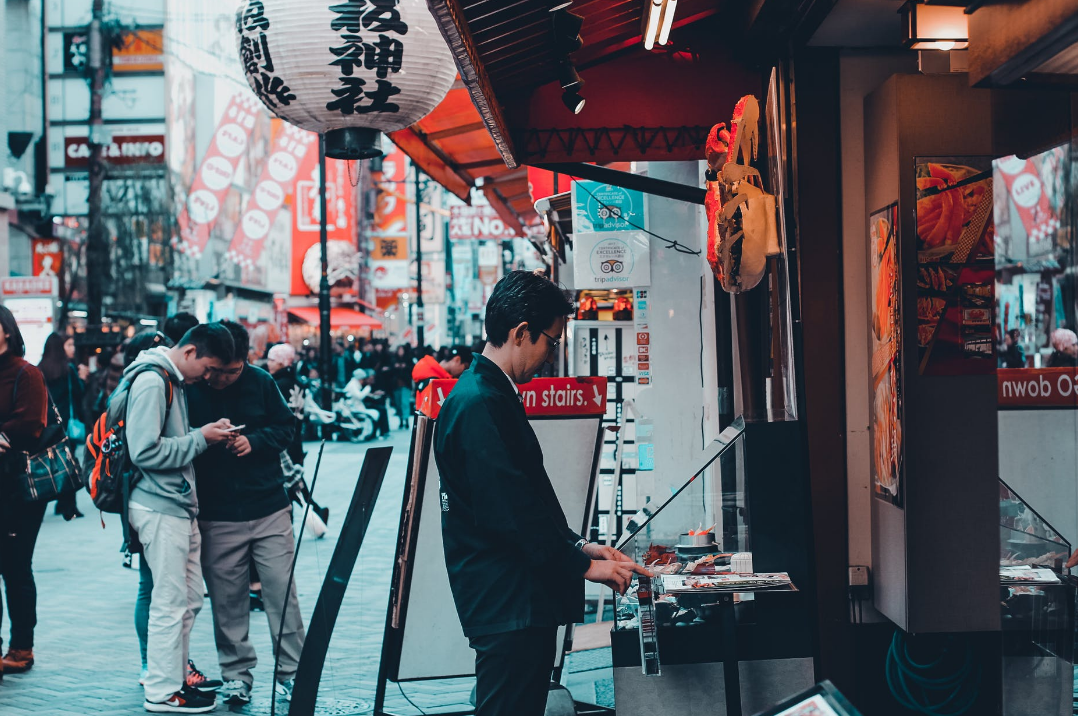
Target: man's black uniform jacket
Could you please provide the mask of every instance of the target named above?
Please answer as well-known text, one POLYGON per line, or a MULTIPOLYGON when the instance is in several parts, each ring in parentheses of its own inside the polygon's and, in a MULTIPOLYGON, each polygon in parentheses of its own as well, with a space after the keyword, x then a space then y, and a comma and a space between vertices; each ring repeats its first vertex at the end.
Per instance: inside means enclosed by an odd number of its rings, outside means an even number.
POLYGON ((495 363, 477 355, 470 370, 464 373, 447 398, 435 423, 434 451, 441 478, 441 499, 443 542, 450 584, 465 636, 474 637, 536 627, 575 623, 583 620, 584 584, 582 577, 591 562, 574 544, 581 538, 570 529, 543 465, 543 453, 511 381, 495 363))

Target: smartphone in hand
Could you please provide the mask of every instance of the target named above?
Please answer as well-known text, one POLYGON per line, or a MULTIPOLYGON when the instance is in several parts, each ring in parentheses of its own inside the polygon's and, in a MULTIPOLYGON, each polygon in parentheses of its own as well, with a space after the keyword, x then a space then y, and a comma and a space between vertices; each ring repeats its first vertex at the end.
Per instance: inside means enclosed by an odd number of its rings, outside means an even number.
POLYGON ((231 427, 224 430, 224 432, 236 432, 246 427, 246 424, 236 425, 231 427))

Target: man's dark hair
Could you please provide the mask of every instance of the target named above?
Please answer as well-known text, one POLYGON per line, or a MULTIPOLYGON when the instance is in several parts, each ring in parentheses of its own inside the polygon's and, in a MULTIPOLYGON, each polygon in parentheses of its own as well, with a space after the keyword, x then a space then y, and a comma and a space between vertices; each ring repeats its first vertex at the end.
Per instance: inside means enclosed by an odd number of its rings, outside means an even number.
POLYGON ((197 358, 211 357, 219 359, 223 363, 230 363, 234 360, 233 356, 235 351, 234 341, 229 330, 219 323, 197 325, 187 331, 177 345, 180 347, 191 345, 195 346, 197 358))
POLYGON ((473 360, 473 353, 470 347, 460 345, 454 345, 449 351, 447 360, 451 360, 454 357, 459 356, 463 365, 466 366, 470 366, 473 360))
POLYGON ((1016 344, 1020 343, 1021 330, 1017 328, 1007 330, 1007 335, 1011 337, 1012 341, 1016 344))
POLYGON ((246 363, 250 347, 250 340, 248 331, 244 326, 236 322, 229 320, 222 320, 218 322, 227 329, 232 338, 234 347, 233 358, 230 362, 234 362, 242 359, 246 363))
POLYGON ((200 324, 199 321, 193 314, 186 312, 180 312, 167 319, 165 322, 163 332, 174 345, 180 343, 190 329, 200 324))
POLYGON ((25 344, 19 328, 16 321, 15 317, 7 307, 0 305, 0 331, 7 335, 8 352, 17 357, 25 357, 25 344))
POLYGON ((503 278, 495 287, 487 303, 485 325, 488 342, 495 347, 501 347, 508 340, 509 332, 522 322, 526 322, 532 343, 538 340, 542 332, 551 327, 557 318, 573 315, 574 305, 569 294, 547 279, 529 271, 513 271, 503 278))

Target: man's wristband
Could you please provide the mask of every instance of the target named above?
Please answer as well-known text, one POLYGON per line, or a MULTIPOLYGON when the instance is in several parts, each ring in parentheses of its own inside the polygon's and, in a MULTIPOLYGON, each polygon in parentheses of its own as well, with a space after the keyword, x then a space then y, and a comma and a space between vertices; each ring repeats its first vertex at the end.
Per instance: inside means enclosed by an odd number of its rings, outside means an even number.
POLYGON ((577 549, 582 551, 585 546, 589 544, 589 541, 584 538, 579 539, 574 545, 577 549))

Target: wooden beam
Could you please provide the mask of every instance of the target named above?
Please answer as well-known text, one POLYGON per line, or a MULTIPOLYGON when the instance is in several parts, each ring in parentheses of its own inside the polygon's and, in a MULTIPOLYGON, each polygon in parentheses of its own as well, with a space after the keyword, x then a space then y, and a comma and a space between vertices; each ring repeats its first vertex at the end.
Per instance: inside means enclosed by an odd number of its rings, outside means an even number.
POLYGON ((443 139, 485 129, 485 124, 481 121, 449 128, 442 130, 427 133, 426 138, 430 141, 439 141, 443 139))
POLYGON ((977 9, 969 18, 969 77, 972 87, 1000 87, 1010 85, 1022 79, 1063 50, 1078 41, 1078 5, 1072 0, 1022 0, 1017 2, 985 5, 977 9))

